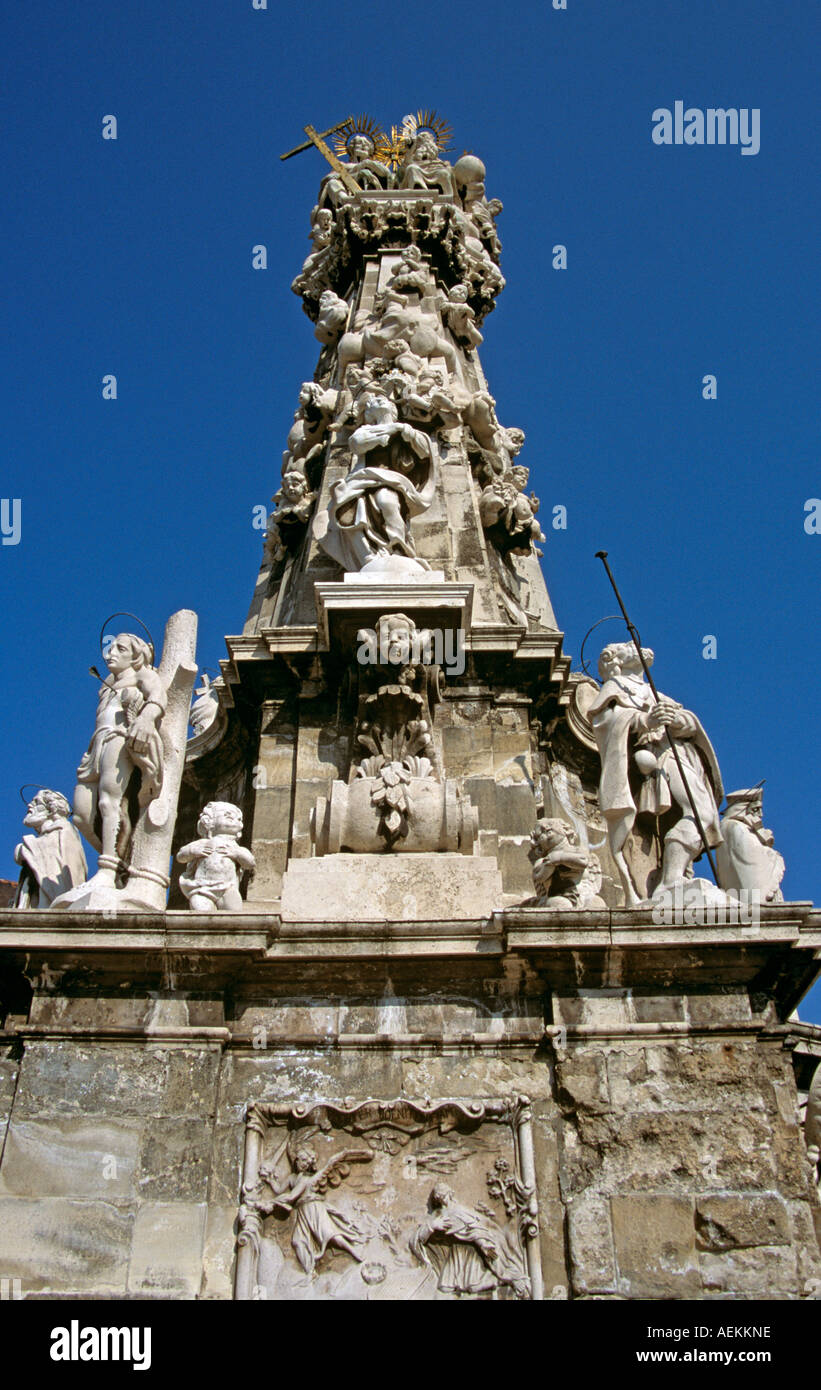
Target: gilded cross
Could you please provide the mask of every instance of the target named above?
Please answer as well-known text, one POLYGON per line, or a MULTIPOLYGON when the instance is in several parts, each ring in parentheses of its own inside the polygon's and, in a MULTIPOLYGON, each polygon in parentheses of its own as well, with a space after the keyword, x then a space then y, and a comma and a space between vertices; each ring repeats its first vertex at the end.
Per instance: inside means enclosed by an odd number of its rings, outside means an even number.
POLYGON ((347 190, 353 194, 358 194, 361 190, 349 170, 341 161, 326 142, 325 137, 334 133, 351 123, 353 118, 349 116, 343 121, 323 132, 317 132, 313 126, 309 124, 303 128, 309 140, 279 157, 282 161, 313 147, 317 148, 330 165, 339 176, 347 190))

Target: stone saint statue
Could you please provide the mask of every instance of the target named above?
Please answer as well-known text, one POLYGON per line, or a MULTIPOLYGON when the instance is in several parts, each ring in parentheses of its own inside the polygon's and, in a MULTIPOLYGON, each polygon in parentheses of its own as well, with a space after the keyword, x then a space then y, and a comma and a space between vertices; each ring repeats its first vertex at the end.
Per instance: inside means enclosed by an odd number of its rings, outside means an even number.
POLYGON ((140 811, 159 795, 163 779, 164 755, 159 726, 166 709, 167 693, 163 680, 153 665, 150 645, 132 633, 118 634, 104 657, 110 673, 100 686, 95 728, 91 743, 78 768, 74 800, 74 821, 86 839, 99 852, 99 869, 92 882, 97 886, 107 883, 114 885, 116 874, 126 859, 132 831, 140 811))
POLYGON ((66 798, 59 792, 42 788, 28 805, 24 824, 36 833, 24 836, 14 853, 15 862, 22 866, 14 906, 21 909, 48 908, 57 896, 86 881, 87 865, 81 838, 69 819, 70 807, 66 798))
MULTIPOLYGON (((599 673, 604 684, 588 710, 601 758, 599 804, 607 823, 610 847, 623 884, 626 906, 636 905, 640 899, 624 856, 624 846, 638 814, 648 813, 660 818, 673 809, 679 814, 664 838, 661 878, 656 894, 691 876, 693 861, 702 853, 702 840, 666 734, 675 744, 710 847, 721 844, 718 807, 724 795, 716 755, 697 717, 663 694, 656 704, 633 642, 609 644, 599 658, 599 673), (630 776, 642 778, 636 802, 630 776)), ((649 649, 641 649, 649 667, 655 656, 649 649)))
POLYGON ((411 519, 427 510, 433 498, 436 478, 436 446, 428 435, 399 419, 395 404, 382 395, 369 395, 363 400, 363 422, 353 433, 348 443, 355 463, 348 475, 334 484, 328 510, 327 533, 317 537, 322 548, 348 571, 360 571, 367 565, 390 570, 390 557, 397 556, 412 560, 414 569, 430 569, 426 561, 417 559, 410 528, 411 519))
POLYGON ((455 197, 456 190, 452 166, 446 161, 440 158, 438 145, 436 139, 430 132, 423 130, 411 138, 403 158, 399 174, 399 186, 404 189, 426 189, 455 197))
POLYGON ((214 801, 204 807, 196 827, 201 838, 180 848, 176 856, 178 863, 193 866, 180 879, 180 887, 193 911, 207 912, 220 911, 242 911, 242 901, 239 888, 240 873, 244 870, 253 870, 256 865, 253 854, 238 843, 243 827, 242 811, 232 804, 214 801))
POLYGON ((760 786, 727 794, 727 806, 721 822, 723 842, 717 849, 716 862, 721 886, 726 890, 759 890, 761 902, 782 902, 783 898, 780 885, 785 869, 784 859, 773 847, 774 837, 771 831, 763 827, 763 792, 760 786))
POLYGON ((438 1182, 431 1190, 427 1205, 428 1214, 424 1222, 417 1227, 409 1242, 412 1255, 435 1270, 440 1291, 458 1296, 487 1294, 501 1286, 511 1287, 518 1298, 528 1298, 530 1285, 519 1258, 494 1220, 457 1202, 454 1192, 446 1183, 438 1182))
MULTIPOLYGON (((357 131, 347 141, 348 160, 342 162, 360 188, 366 190, 382 189, 387 185, 389 173, 387 166, 375 158, 375 142, 369 135, 357 131)), ((336 170, 332 170, 322 179, 317 204, 318 209, 337 207, 341 199, 351 196, 336 170)))

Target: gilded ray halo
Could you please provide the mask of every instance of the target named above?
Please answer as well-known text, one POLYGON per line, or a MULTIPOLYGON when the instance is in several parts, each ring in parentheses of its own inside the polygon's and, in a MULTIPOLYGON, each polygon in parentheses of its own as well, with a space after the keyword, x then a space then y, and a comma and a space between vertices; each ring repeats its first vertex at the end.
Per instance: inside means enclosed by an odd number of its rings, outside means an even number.
POLYGON ((420 108, 416 112, 405 116, 400 126, 392 125, 386 151, 386 160, 395 171, 406 152, 408 144, 416 135, 423 131, 431 134, 436 142, 438 151, 442 153, 447 149, 453 139, 453 131, 446 119, 438 114, 435 110, 420 108))
POLYGON ((413 133, 418 134, 424 131, 432 135, 436 141, 439 151, 444 152, 449 146, 453 138, 453 131, 448 121, 435 110, 419 108, 412 119, 413 123, 413 133))
POLYGON ((350 155, 350 143, 355 136, 364 136, 371 142, 373 149, 373 158, 382 163, 389 163, 391 141, 382 128, 365 112, 349 119, 336 133, 333 141, 336 154, 341 157, 350 155))

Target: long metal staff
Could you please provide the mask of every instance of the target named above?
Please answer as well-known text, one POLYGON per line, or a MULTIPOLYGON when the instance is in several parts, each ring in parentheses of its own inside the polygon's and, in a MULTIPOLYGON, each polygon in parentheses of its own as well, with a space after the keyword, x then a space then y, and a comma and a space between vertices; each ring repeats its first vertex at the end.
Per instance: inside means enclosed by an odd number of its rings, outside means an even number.
MULTIPOLYGON (((595 554, 603 563, 640 661, 649 686, 656 702, 660 704, 660 697, 641 647, 638 633, 630 619, 608 562, 606 551, 600 551, 595 554)), ((719 884, 716 867, 699 812, 694 799, 675 743, 666 727, 664 731, 673 755, 681 780, 686 792, 690 805, 715 882, 719 884)))

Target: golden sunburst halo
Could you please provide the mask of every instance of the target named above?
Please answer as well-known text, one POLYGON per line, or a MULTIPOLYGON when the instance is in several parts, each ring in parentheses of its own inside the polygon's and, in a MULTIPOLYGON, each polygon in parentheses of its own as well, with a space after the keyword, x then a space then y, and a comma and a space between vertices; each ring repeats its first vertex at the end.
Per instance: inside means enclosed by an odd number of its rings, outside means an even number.
POLYGON ((418 108, 414 116, 406 117, 403 126, 415 135, 424 132, 431 134, 435 139, 440 153, 445 151, 449 146, 453 137, 453 131, 448 121, 433 109, 418 108))
POLYGON ((434 110, 420 108, 416 112, 405 116, 400 126, 392 125, 386 151, 386 160, 395 171, 406 153, 410 143, 415 136, 424 131, 432 135, 436 143, 439 153, 443 153, 448 147, 453 137, 452 129, 447 121, 434 110))
POLYGON ((333 143, 338 157, 350 157, 350 144, 355 136, 366 137, 371 143, 374 152, 371 157, 386 165, 390 162, 391 140, 377 123, 368 115, 364 113, 349 119, 335 134, 333 143))

